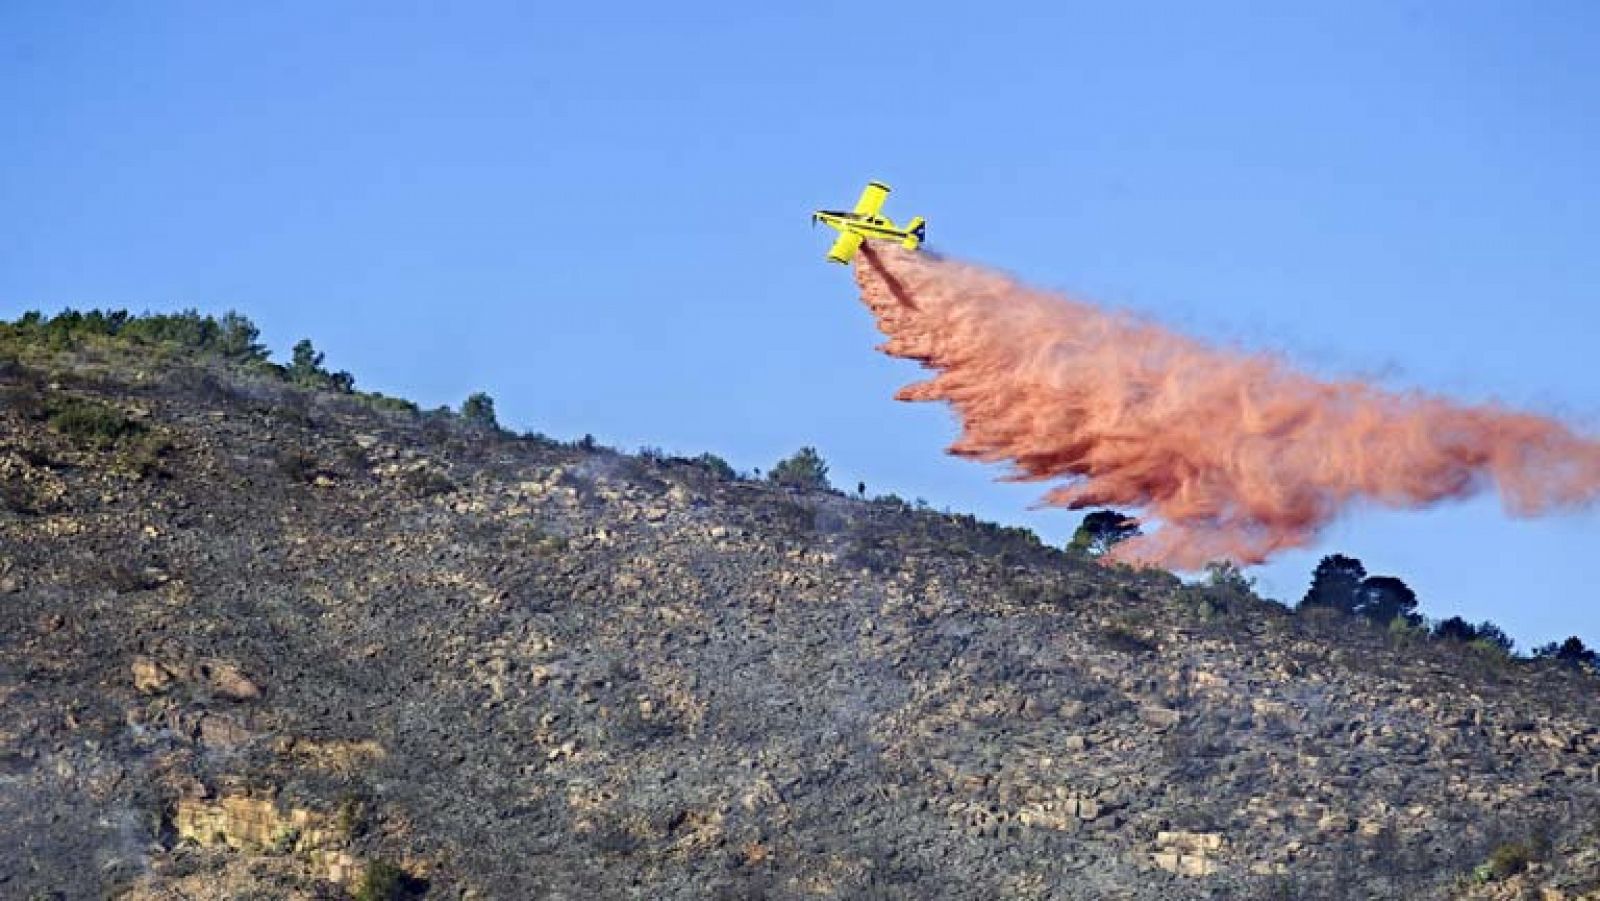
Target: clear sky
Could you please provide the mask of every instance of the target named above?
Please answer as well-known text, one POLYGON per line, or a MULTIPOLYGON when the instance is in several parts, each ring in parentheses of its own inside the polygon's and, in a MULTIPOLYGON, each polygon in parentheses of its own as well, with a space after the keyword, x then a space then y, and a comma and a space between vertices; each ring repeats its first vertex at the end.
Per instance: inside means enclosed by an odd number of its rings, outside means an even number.
MULTIPOLYGON (((1600 431, 1600 252, 1600 5, 1584 2, 922 3, 70 3, 6 0, 0 21, 0 316, 67 305, 247 312, 281 358, 304 336, 363 386, 437 406, 487 389, 508 427, 684 453, 712 450, 748 470, 812 443, 831 461, 836 481, 1029 526, 1060 543, 1079 515, 1027 509, 1041 487, 995 484, 996 471, 943 456, 955 427, 948 410, 891 401, 916 368, 874 353, 877 336, 845 270, 822 262, 829 235, 807 229, 810 209, 848 204, 868 177, 892 183, 891 215, 926 214, 933 246, 1111 306, 1137 310, 1210 340, 1283 352, 1319 375, 1373 375, 1388 383, 1559 414, 1590 434, 1600 431)), ((1600 513, 1531 522, 1505 520, 1492 499, 1418 513, 1354 510, 1317 547, 1256 571, 1266 595, 1296 600, 1319 554, 1341 550, 1413 585, 1429 614, 1495 619, 1526 645, 1575 633, 1600 642, 1595 569, 1600 513)))

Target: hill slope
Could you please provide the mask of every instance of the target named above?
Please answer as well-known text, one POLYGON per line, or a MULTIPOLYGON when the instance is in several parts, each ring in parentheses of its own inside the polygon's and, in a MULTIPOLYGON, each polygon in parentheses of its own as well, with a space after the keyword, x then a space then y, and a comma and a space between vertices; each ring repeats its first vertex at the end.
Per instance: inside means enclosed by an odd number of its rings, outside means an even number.
POLYGON ((261 368, 109 340, 17 354, 0 364, 0 837, 0 893, 8 897, 424 897, 855 898, 1511 897, 1536 885, 1571 895, 1600 883, 1593 828, 1600 805, 1600 713, 1591 679, 1550 666, 1489 660, 1440 643, 1404 644, 1356 620, 1295 615, 1235 588, 1186 587, 1164 572, 1107 568, 971 519, 728 478, 700 466, 509 436, 444 415, 378 409, 347 393, 299 389, 261 368))

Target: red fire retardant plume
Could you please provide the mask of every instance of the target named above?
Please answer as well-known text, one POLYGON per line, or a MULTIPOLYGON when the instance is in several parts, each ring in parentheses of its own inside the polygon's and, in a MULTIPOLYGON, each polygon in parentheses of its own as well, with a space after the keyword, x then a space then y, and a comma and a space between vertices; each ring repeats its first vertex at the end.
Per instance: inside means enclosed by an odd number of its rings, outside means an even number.
POLYGON ((1214 348, 1150 323, 1023 286, 996 271, 871 243, 858 254, 855 270, 862 297, 888 339, 880 348, 889 355, 919 361, 937 374, 898 392, 900 401, 947 401, 959 417, 962 433, 949 452, 979 461, 1010 463, 1014 480, 1060 480, 1042 502, 1072 509, 1103 506, 1139 509, 1162 528, 1117 546, 1118 558, 1191 570, 1219 558, 1257 564, 1283 549, 1307 545, 1345 506, 1363 499, 1394 507, 1418 507, 1496 487, 1510 513, 1527 516, 1594 503, 1600 496, 1600 443, 1548 418, 1489 406, 1462 406, 1431 396, 1387 391, 1360 381, 1324 382, 1295 371, 1276 358, 1214 348))

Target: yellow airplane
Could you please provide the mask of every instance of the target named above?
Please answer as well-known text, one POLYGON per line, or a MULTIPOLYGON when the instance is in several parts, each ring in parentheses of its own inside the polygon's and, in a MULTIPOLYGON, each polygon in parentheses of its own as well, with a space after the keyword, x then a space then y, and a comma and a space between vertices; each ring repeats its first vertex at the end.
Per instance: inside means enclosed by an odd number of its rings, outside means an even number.
POLYGON ((880 215, 883 204, 890 191, 889 185, 874 180, 866 186, 853 210, 845 211, 818 210, 811 215, 813 224, 820 221, 841 233, 828 252, 827 260, 845 265, 852 259, 864 240, 871 239, 899 241, 906 249, 914 250, 925 240, 926 222, 922 217, 913 217, 904 229, 899 228, 890 220, 880 215))

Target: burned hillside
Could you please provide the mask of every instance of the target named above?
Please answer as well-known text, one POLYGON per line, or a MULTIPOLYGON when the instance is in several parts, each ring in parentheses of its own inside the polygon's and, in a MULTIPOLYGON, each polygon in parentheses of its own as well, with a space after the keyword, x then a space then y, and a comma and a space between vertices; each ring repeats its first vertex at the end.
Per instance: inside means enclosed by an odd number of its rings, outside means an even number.
POLYGON ((756 898, 1247 898, 1579 896, 1600 886, 1600 713, 1594 676, 1555 664, 1474 655, 1323 611, 1297 615, 1234 584, 1186 585, 1169 573, 1104 564, 969 517, 745 478, 704 462, 507 434, 483 416, 467 418, 354 391, 347 374, 269 365, 249 334, 115 333, 51 340, 13 328, 0 341, 0 768, 0 896, 24 898, 756 898))

